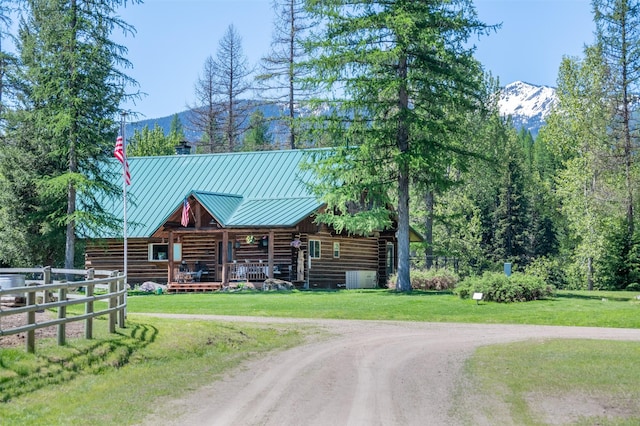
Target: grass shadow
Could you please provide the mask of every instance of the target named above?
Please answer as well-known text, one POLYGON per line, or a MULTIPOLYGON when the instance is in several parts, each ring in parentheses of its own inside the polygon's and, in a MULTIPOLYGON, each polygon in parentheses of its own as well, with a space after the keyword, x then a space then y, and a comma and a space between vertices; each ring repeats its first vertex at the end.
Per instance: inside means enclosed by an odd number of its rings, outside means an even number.
POLYGON ((320 294, 318 295, 335 293, 372 294, 383 296, 421 297, 428 296, 453 295, 454 293, 450 290, 413 290, 409 292, 402 292, 389 289, 380 288, 376 289, 317 289, 299 290, 307 294, 320 294))
POLYGON ((25 354, 23 349, 16 348, 4 349, 0 354, 0 402, 6 402, 18 397, 38 390, 44 387, 68 382, 81 375, 96 374, 128 364, 132 355, 155 341, 158 331, 156 327, 146 324, 137 324, 130 330, 130 335, 120 332, 101 339, 91 340, 88 345, 84 339, 75 339, 64 346, 51 350, 49 355, 25 354))
POLYGON ((567 292, 566 291, 561 293, 557 293, 554 298, 559 299, 565 298, 568 299, 594 300, 602 300, 626 302, 633 300, 633 298, 629 296, 612 296, 609 294, 605 295, 599 294, 590 294, 567 292))
POLYGON ((409 292, 402 292, 394 290, 385 290, 382 294, 391 296, 414 297, 428 297, 448 295, 454 295, 453 291, 449 290, 413 290, 409 292))

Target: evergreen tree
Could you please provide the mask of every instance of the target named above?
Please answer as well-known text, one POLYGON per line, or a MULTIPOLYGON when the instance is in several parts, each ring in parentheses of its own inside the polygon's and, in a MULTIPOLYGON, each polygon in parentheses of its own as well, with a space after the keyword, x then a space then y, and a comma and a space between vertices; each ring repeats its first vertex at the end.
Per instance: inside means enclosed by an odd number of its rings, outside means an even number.
POLYGON ((171 155, 175 153, 175 146, 178 142, 170 136, 166 136, 162 128, 156 124, 152 130, 146 124, 140 132, 137 128, 132 136, 129 140, 127 146, 127 156, 156 156, 171 155))
POLYGON ((12 137, 16 140, 30 138, 30 150, 43 153, 39 158, 43 164, 39 167, 37 185, 33 190, 38 196, 38 206, 47 213, 46 220, 40 227, 55 235, 65 234, 64 266, 68 268, 74 267, 76 234, 79 226, 95 226, 111 220, 102 215, 100 206, 92 202, 94 191, 109 189, 108 181, 100 173, 98 164, 105 159, 111 157, 116 133, 114 119, 125 96, 122 84, 136 83, 120 70, 130 65, 124 56, 126 49, 109 39, 114 28, 130 34, 134 29, 117 17, 116 9, 126 4, 125 0, 25 0, 23 11, 25 15, 20 24, 17 48, 22 64, 20 103, 20 124, 12 137), (76 201, 79 191, 83 196, 83 209, 80 213, 76 208, 76 201))
POLYGON ((250 117, 249 128, 244 136, 243 151, 259 151, 272 149, 273 143, 273 139, 269 128, 269 124, 265 118, 264 115, 260 109, 256 109, 250 117))
POLYGON ((529 144, 526 140, 520 143, 512 130, 504 136, 503 154, 499 159, 501 166, 499 170, 498 190, 496 198, 496 206, 492 216, 493 226, 493 254, 497 262, 507 261, 524 266, 529 261, 528 240, 528 227, 530 221, 527 181, 525 166, 527 159, 522 145, 529 144))
POLYGON ((631 244, 635 229, 634 200, 634 189, 637 185, 634 175, 634 159, 637 155, 638 139, 637 131, 638 125, 637 117, 638 111, 637 93, 640 89, 640 0, 593 0, 594 17, 598 47, 607 70, 607 98, 611 103, 612 120, 609 124, 609 132, 610 142, 614 143, 617 149, 616 153, 623 169, 625 192, 624 201, 628 231, 627 236, 627 244, 631 244))
MULTIPOLYGON (((35 264, 49 264, 49 257, 44 253, 49 253, 51 249, 58 248, 57 253, 61 258, 65 255, 59 248, 64 246, 64 239, 52 240, 47 228, 39 226, 46 219, 40 216, 41 221, 35 220, 35 216, 44 210, 38 208, 38 199, 34 191, 38 179, 34 171, 39 171, 41 165, 28 145, 16 141, 6 134, 3 138, 4 143, 0 152, 0 225, 2 230, 0 234, 0 264, 4 266, 17 267, 21 266, 30 267, 35 264)), ((63 237, 63 233, 57 233, 63 237)))
POLYGON ((398 291, 411 290, 409 275, 409 186, 413 176, 424 176, 424 170, 435 169, 437 174, 456 150, 454 137, 444 138, 440 135, 456 135, 457 123, 447 121, 447 110, 461 111, 477 109, 482 86, 481 69, 466 42, 470 35, 487 30, 487 26, 478 21, 471 2, 465 0, 429 2, 399 1, 329 1, 309 0, 308 5, 314 16, 325 19, 321 31, 310 43, 312 50, 310 64, 319 78, 314 81, 329 93, 343 93, 344 97, 334 104, 342 113, 336 122, 321 125, 323 133, 328 130, 342 136, 334 141, 336 148, 329 158, 316 160, 315 164, 325 179, 318 189, 327 204, 326 212, 317 218, 334 226, 337 230, 364 233, 390 225, 391 221, 386 208, 397 194, 398 252, 398 291))
POLYGON ((558 241, 556 235, 554 206, 551 190, 552 179, 556 170, 553 159, 545 144, 536 142, 531 133, 525 129, 518 131, 517 140, 523 156, 523 162, 521 168, 524 175, 524 189, 528 207, 528 221, 525 238, 525 246, 526 257, 523 262, 523 266, 527 265, 532 259, 557 254, 558 248, 558 241))
POLYGON ((185 137, 183 125, 178 114, 174 114, 171 121, 170 126, 169 134, 167 136, 170 142, 175 146, 179 144, 185 140, 185 137))
POLYGON ((9 26, 11 25, 10 12, 10 1, 7 1, 0 3, 0 132, 2 129, 4 106, 4 97, 9 63, 12 62, 12 55, 3 50, 3 41, 9 33, 9 26))
POLYGON ((493 266, 492 244, 493 240, 492 219, 496 201, 498 173, 502 165, 498 159, 502 152, 505 142, 503 136, 511 122, 505 122, 500 114, 497 102, 499 90, 498 83, 491 80, 487 81, 486 114, 467 114, 459 117, 457 121, 464 132, 460 136, 466 144, 474 147, 477 151, 464 162, 456 161, 448 162, 446 171, 441 174, 445 177, 437 186, 441 188, 438 197, 438 202, 434 203, 434 250, 439 254, 456 257, 459 261, 460 272, 464 274, 469 273, 479 273, 493 266))
POLYGON ((636 201, 634 197, 638 183, 638 168, 636 160, 640 141, 638 134, 638 93, 640 89, 640 0, 594 0, 593 4, 597 43, 603 62, 607 68, 607 98, 610 103, 611 120, 608 127, 609 144, 615 148, 612 158, 617 160, 623 179, 622 204, 625 208, 626 232, 621 249, 620 255, 625 266, 618 274, 626 277, 627 284, 636 282, 637 272, 632 272, 637 266, 638 260, 633 256, 640 251, 640 247, 635 247, 640 235, 636 235, 635 216, 636 201))
POLYGON ((574 271, 587 282, 587 289, 593 289, 596 284, 597 270, 596 265, 603 258, 607 231, 611 228, 610 218, 620 217, 620 213, 611 210, 612 194, 617 192, 609 184, 615 181, 605 177, 612 172, 612 159, 607 134, 609 116, 605 86, 607 72, 601 61, 598 46, 585 48, 585 59, 569 58, 563 59, 559 72, 557 93, 559 101, 547 120, 547 125, 540 132, 537 143, 547 146, 562 163, 556 173, 554 190, 559 199, 560 207, 566 221, 566 237, 559 243, 574 256, 574 271))

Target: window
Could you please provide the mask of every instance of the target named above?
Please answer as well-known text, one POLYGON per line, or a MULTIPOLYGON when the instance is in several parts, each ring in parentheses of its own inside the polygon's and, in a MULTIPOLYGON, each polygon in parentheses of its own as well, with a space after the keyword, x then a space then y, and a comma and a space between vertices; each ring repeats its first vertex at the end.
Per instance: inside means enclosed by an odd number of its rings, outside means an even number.
POLYGON ((182 243, 174 243, 173 246, 173 260, 174 262, 178 261, 182 261, 182 243))
POLYGON ((309 258, 319 259, 321 256, 321 248, 320 241, 318 240, 309 240, 309 258))
POLYGON ((387 277, 391 276, 395 271, 394 265, 395 255, 395 251, 394 244, 390 242, 388 242, 386 246, 386 269, 387 277))
POLYGON ((333 245, 333 257, 335 258, 339 258, 340 256, 340 243, 338 242, 334 242, 333 245))
POLYGON ((148 261, 168 261, 168 244, 148 244, 148 261))
MULTIPOLYGON (((231 262, 234 258, 234 243, 230 241, 228 241, 227 246, 227 262, 231 262)), ((219 264, 221 265, 223 263, 222 259, 223 251, 223 246, 222 241, 218 241, 217 259, 219 264)))

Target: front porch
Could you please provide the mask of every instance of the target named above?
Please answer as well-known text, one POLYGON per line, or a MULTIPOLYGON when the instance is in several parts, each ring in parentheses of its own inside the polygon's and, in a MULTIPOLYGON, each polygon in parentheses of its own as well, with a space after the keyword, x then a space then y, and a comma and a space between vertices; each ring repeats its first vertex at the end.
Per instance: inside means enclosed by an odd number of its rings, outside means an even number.
POLYGON ((260 227, 230 226, 225 224, 232 207, 241 200, 238 196, 193 192, 185 200, 185 204, 177 208, 153 233, 151 237, 161 242, 152 244, 150 261, 166 263, 166 281, 170 289, 188 289, 192 291, 213 291, 234 286, 234 283, 249 282, 260 288, 267 278, 281 279, 287 281, 294 279, 302 280, 304 260, 298 262, 298 249, 292 246, 291 242, 300 237, 300 225, 285 227, 281 226, 271 227, 264 224, 260 227), (297 271, 296 277, 292 277, 293 271, 297 271))
POLYGON ((270 275, 269 270, 269 266, 261 261, 255 262, 248 262, 239 262, 226 263, 226 268, 222 267, 216 267, 211 271, 207 269, 199 269, 198 262, 192 271, 187 265, 186 270, 179 270, 175 272, 173 280, 168 283, 167 292, 171 293, 184 292, 211 292, 218 291, 226 287, 235 288, 241 283, 251 283, 258 289, 262 288, 262 283, 271 276, 277 276, 281 274, 276 266, 270 275), (222 280, 216 278, 228 275, 228 281, 226 286, 222 280))

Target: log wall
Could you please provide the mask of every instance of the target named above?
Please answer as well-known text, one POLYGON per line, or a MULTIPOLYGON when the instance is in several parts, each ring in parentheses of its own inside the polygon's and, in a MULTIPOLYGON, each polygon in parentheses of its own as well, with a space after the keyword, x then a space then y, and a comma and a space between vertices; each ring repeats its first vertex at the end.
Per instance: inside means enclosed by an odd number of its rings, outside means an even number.
MULTIPOLYGON (((213 232, 204 232, 184 233, 174 238, 174 243, 182 243, 182 259, 187 262, 190 269, 194 270, 196 262, 205 263, 209 270, 208 281, 221 281, 221 265, 218 265, 218 242, 223 240, 221 231, 213 232)), ((148 245, 152 243, 157 244, 167 243, 167 239, 156 238, 146 239, 129 239, 128 240, 128 283, 133 284, 139 284, 146 281, 168 283, 168 261, 148 261, 148 245)), ((124 249, 123 240, 111 240, 88 241, 85 254, 85 267, 99 269, 124 271, 123 254, 124 249)), ((230 261, 235 260, 239 262, 257 262, 261 260, 266 264, 269 258, 268 247, 262 247, 259 242, 263 235, 269 236, 268 230, 238 232, 228 238, 233 247, 233 255, 230 261), (256 241, 252 244, 246 243, 247 235, 253 235, 256 241)), ((290 280, 289 271, 291 266, 293 249, 290 244, 295 234, 290 230, 273 233, 273 252, 274 265, 282 272, 276 278, 290 280)))
POLYGON ((378 271, 379 263, 378 242, 377 238, 351 237, 332 235, 326 231, 316 234, 309 234, 304 236, 302 249, 305 250, 305 261, 308 262, 308 240, 320 240, 320 259, 311 259, 311 267, 307 272, 309 288, 338 288, 345 284, 346 271, 363 270, 378 271), (334 241, 340 243, 340 257, 334 259, 333 246, 334 241))
MULTIPOLYGON (((345 284, 346 271, 359 270, 378 271, 378 286, 383 286, 386 281, 385 257, 387 241, 394 241, 393 236, 371 237, 357 237, 331 234, 323 225, 316 233, 297 233, 295 229, 278 230, 270 234, 269 230, 248 230, 229 233, 229 240, 233 248, 230 262, 234 260, 239 263, 268 263, 269 259, 268 247, 260 244, 262 237, 272 235, 273 265, 281 272, 273 276, 287 281, 296 281, 298 249, 291 247, 291 241, 297 237, 303 242, 300 248, 305 254, 305 274, 304 281, 308 282, 310 288, 336 288, 345 284), (308 240, 319 240, 321 245, 321 258, 311 260, 311 269, 308 269, 308 240), (333 242, 340 243, 340 258, 333 258, 333 242), (255 242, 249 244, 245 238, 253 234, 255 242)), ((182 242, 182 257, 193 271, 196 262, 205 263, 210 271, 206 281, 221 282, 221 267, 218 263, 218 244, 222 239, 222 231, 198 231, 191 233, 182 233, 174 238, 174 242, 182 242)), ((168 283, 168 261, 148 261, 148 244, 153 243, 158 244, 167 243, 167 239, 156 238, 148 239, 136 239, 128 239, 128 282, 133 285, 148 281, 168 283)), ((87 241, 85 260, 85 267, 106 270, 124 270, 122 240, 87 241)), ((315 230, 310 224, 307 229, 315 230)))
MULTIPOLYGON (((161 239, 128 239, 128 284, 141 283, 145 281, 152 281, 160 283, 167 283, 167 261, 148 262, 148 243, 162 243, 161 239)), ((123 255, 124 249, 124 245, 122 240, 102 240, 98 241, 88 241, 85 250, 85 267, 104 270, 111 270, 124 271, 124 266, 123 255)))

